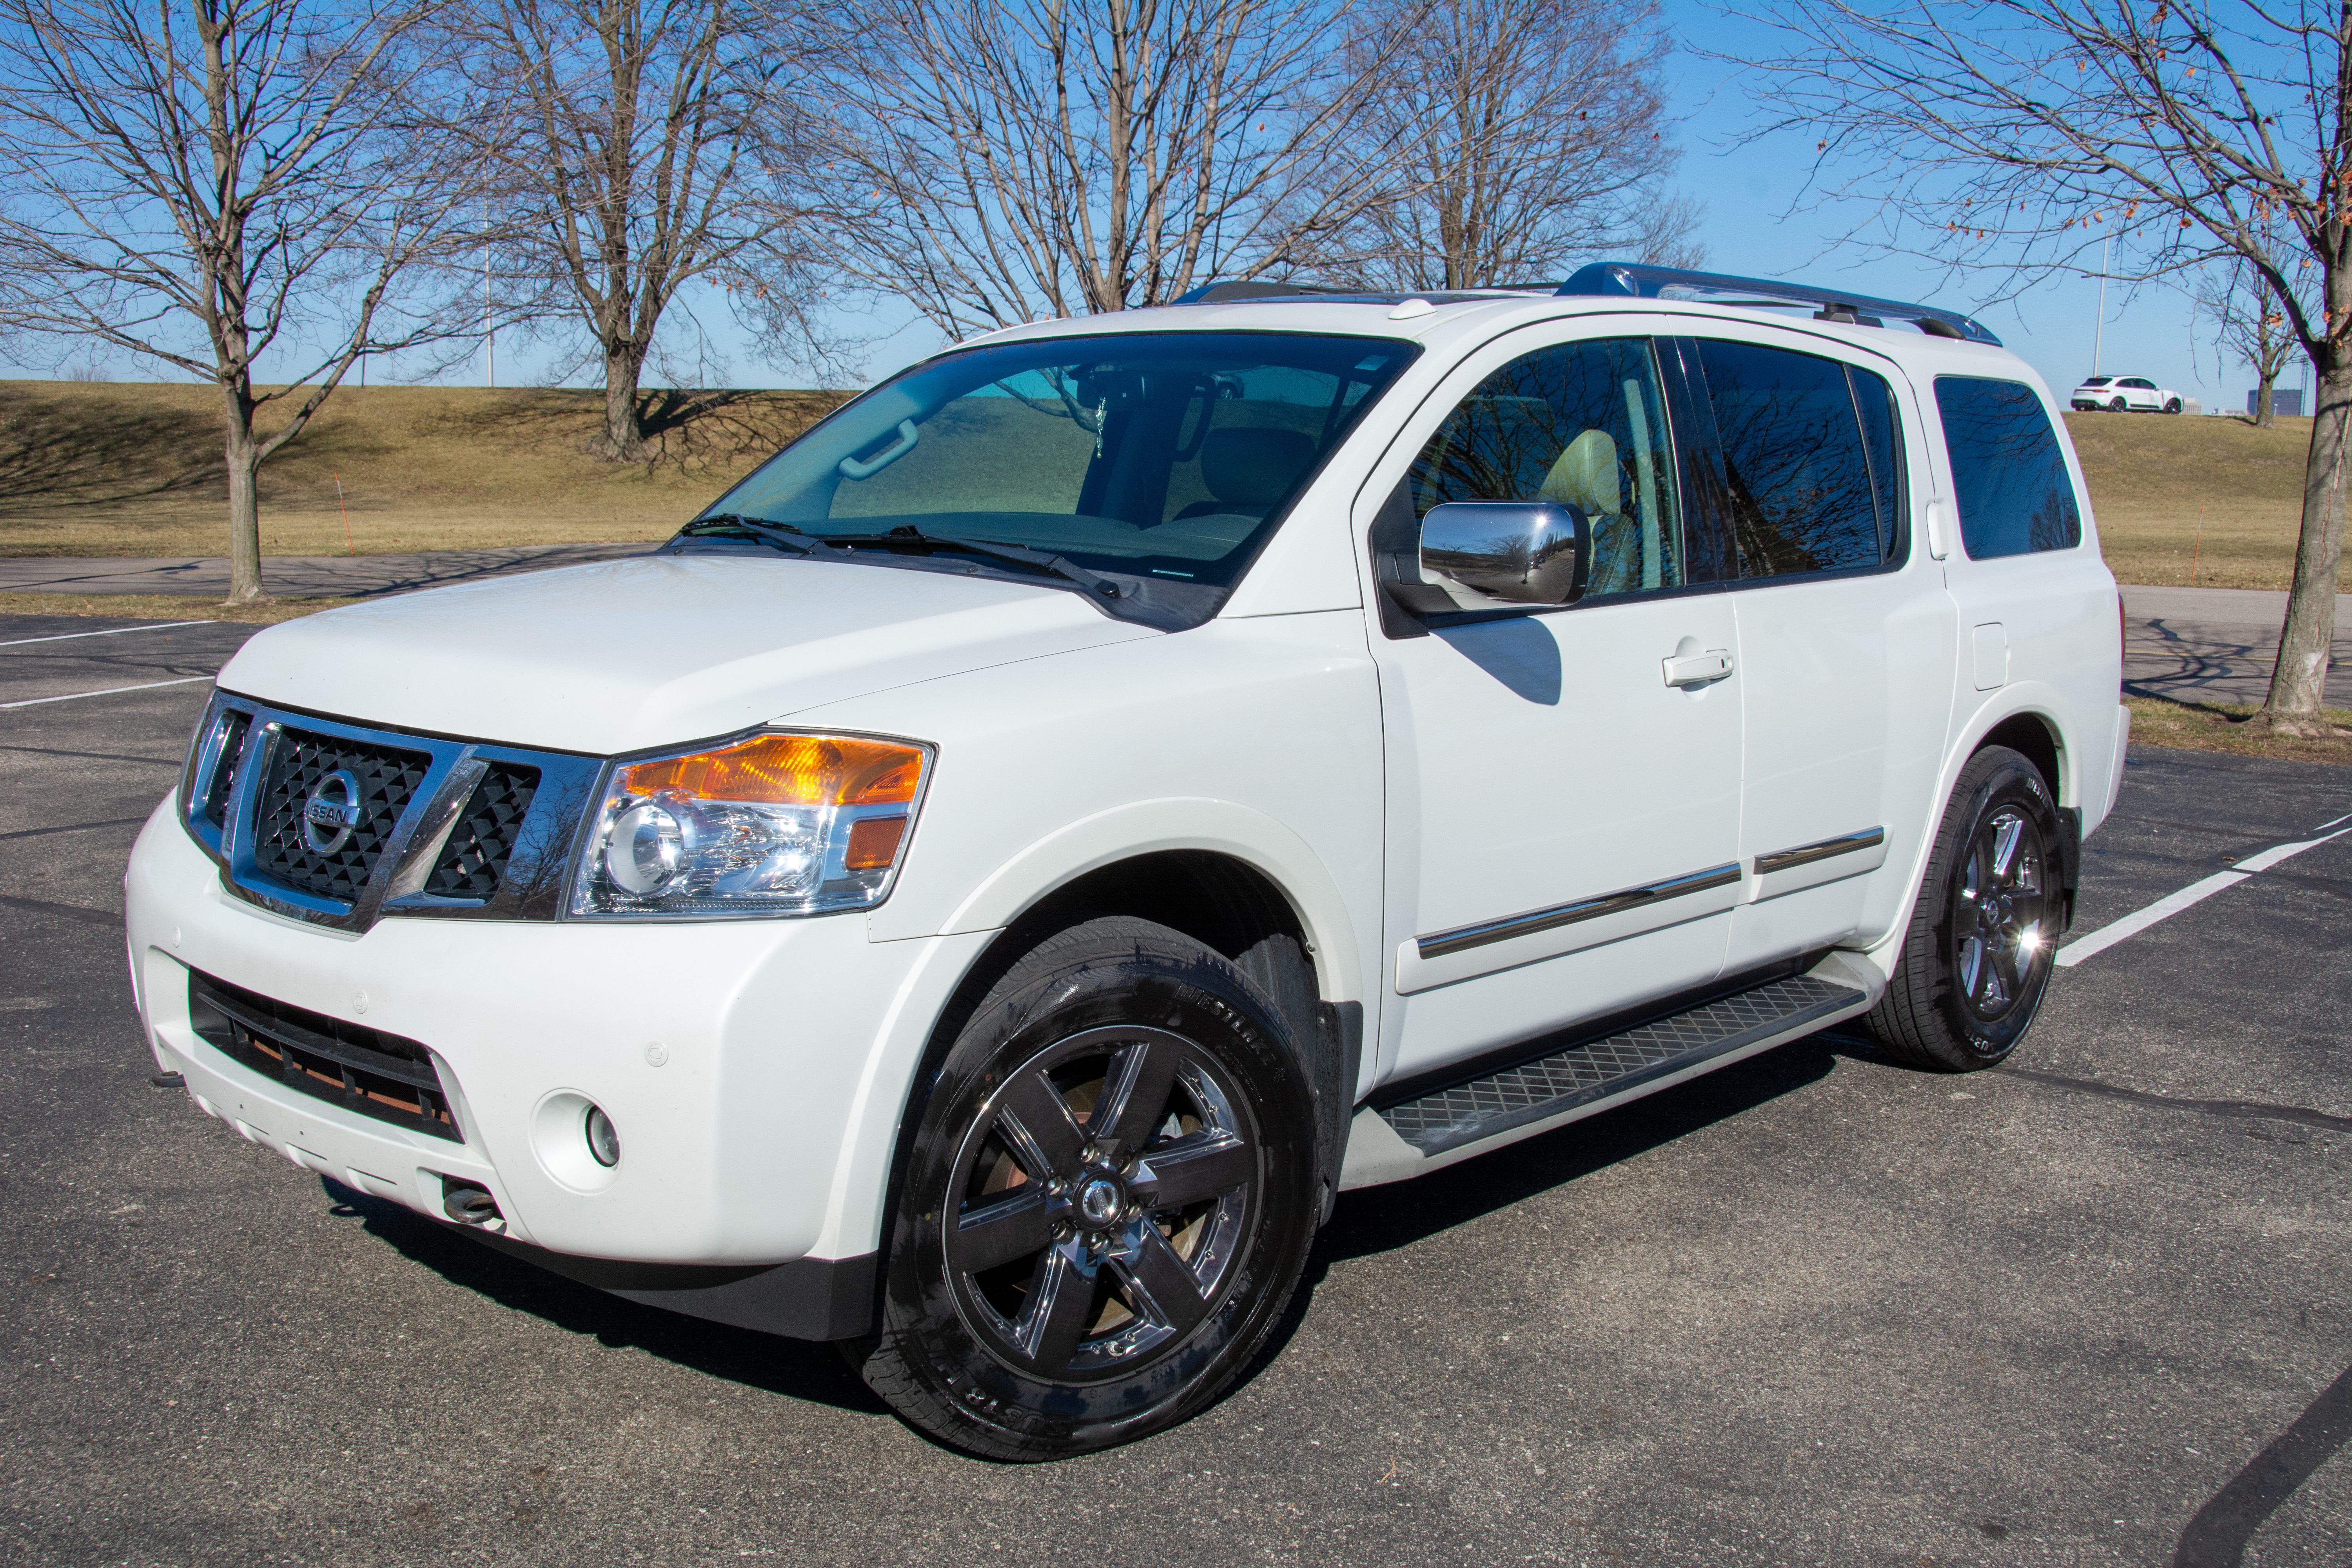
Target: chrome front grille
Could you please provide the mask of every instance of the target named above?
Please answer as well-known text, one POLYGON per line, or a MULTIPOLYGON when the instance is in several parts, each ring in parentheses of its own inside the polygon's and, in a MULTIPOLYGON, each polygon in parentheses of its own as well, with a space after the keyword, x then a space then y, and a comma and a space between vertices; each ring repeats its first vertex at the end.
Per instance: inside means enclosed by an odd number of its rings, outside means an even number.
POLYGON ((540 775, 539 769, 501 763, 488 767, 467 801, 439 858, 423 888, 426 893, 442 897, 487 899, 496 890, 533 799, 540 775))
POLYGON ((375 863, 431 767, 430 753, 364 743, 286 726, 278 733, 260 790, 254 836, 254 863, 264 877, 315 894, 348 902, 356 901, 375 863), (307 820, 305 811, 321 783, 336 775, 353 782, 338 789, 356 792, 352 804, 358 821, 328 829, 307 820))
POLYGON ((356 726, 216 692, 197 736, 183 782, 183 824, 221 867, 227 889, 247 900, 311 923, 363 931, 383 915, 536 920, 557 919, 571 844, 603 768, 602 760, 356 726))

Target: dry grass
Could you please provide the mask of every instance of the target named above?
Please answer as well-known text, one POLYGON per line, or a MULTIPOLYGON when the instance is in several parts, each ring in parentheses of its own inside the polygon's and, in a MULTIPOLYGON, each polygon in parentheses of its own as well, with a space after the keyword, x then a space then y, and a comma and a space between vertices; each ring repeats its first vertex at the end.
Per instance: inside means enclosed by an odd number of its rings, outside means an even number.
MULTIPOLYGON (((660 539, 839 401, 838 395, 803 392, 648 394, 659 454, 651 464, 616 465, 587 455, 583 444, 601 421, 601 392, 411 387, 342 388, 331 398, 308 430, 262 469, 262 543, 266 554, 342 554, 349 541, 361 553, 660 539)), ((209 388, 167 384, 0 382, 0 556, 200 556, 224 553, 226 493, 217 406, 209 388)))
MULTIPOLYGON (((2105 556, 2120 581, 2144 584, 2190 585, 2215 587, 2284 590, 2290 586, 2300 519, 2303 475, 2313 424, 2309 418, 2281 418, 2265 429, 2242 418, 2070 413, 2065 418, 2090 489, 2105 556)), ((2343 588, 2352 592, 2352 556, 2347 559, 2343 588)))
MULTIPOLYGON (((661 456, 648 465, 618 465, 588 456, 583 445, 601 418, 601 394, 576 391, 406 387, 341 388, 306 433, 263 470, 263 550, 271 554, 341 554, 349 540, 361 553, 661 538, 839 401, 839 395, 810 392, 651 394, 661 456)), ((225 551, 218 416, 210 389, 163 384, 0 382, 0 555, 205 556, 225 551)), ((2095 415, 2067 416, 2091 489, 2107 560, 2125 582, 2164 584, 2199 585, 2284 589, 2290 580, 2309 419, 2282 419, 2266 430, 2240 419, 2095 415)))
POLYGON ((352 598, 278 599, 257 605, 226 606, 193 595, 89 595, 47 593, 0 593, 0 615, 58 616, 175 621, 209 620, 268 626, 332 607, 362 602, 352 598))
POLYGON ((2251 705, 2180 703, 2161 699, 2126 698, 2133 715, 2132 745, 2223 752, 2241 755, 2352 765, 2352 710, 2323 710, 2323 716, 2336 730, 2330 737, 2297 739, 2251 731, 2245 722, 2258 709, 2251 705))

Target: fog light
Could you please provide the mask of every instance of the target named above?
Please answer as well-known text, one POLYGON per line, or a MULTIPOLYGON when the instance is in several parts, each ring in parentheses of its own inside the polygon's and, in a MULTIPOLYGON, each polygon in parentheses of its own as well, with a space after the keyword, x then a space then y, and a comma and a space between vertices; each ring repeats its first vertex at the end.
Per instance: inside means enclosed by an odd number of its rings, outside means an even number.
POLYGON ((620 1145, 616 1130, 608 1116, 598 1107, 592 1104, 587 1110, 584 1120, 585 1137, 590 1153, 599 1165, 609 1168, 616 1166, 620 1158, 620 1145))

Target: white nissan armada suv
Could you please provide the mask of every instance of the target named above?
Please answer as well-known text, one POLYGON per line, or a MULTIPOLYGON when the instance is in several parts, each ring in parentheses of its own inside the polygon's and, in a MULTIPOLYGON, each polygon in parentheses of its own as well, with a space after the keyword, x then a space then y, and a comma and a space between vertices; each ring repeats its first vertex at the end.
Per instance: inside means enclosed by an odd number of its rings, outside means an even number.
POLYGON ((177 787, 142 831, 127 873, 128 950, 149 1046, 207 1111, 304 1167, 632 1300, 843 1347, 908 1421, 970 1452, 1024 1460, 1098 1448, 1170 1426, 1213 1400, 1267 1339, 1337 1194, 1433 1172, 1853 1017, 1898 1061, 1958 1072, 2000 1062, 2032 1024, 2070 913, 2083 840, 2112 806, 2124 755, 2118 605, 2073 454, 2041 380, 1964 315, 1790 285, 1603 263, 1559 289, 1388 297, 1225 283, 1175 307, 1013 328, 943 352, 845 405, 646 556, 455 586, 328 612, 258 633, 223 669, 177 787))

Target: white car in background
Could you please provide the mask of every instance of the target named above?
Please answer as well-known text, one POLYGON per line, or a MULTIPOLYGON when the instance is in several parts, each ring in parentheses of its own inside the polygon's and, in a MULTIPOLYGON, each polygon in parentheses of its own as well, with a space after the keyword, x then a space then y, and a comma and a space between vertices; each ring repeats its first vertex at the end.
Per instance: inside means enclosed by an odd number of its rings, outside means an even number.
POLYGON ((2146 377, 2094 375, 2073 390, 2070 400, 2073 410, 2092 410, 2159 412, 2177 415, 2183 411, 2183 398, 2174 390, 2161 388, 2146 377))

